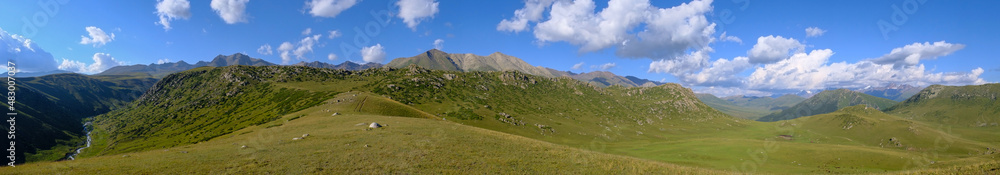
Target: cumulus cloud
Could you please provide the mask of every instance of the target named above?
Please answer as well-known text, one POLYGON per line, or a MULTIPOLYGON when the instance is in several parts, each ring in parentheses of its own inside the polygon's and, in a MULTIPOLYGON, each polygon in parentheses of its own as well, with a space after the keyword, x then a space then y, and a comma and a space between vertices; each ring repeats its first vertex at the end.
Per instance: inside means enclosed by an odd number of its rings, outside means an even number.
POLYGON ((62 70, 70 71, 74 72, 92 74, 99 73, 112 67, 124 64, 114 58, 110 54, 102 53, 95 53, 92 58, 95 63, 88 65, 85 63, 73 60, 63 59, 61 63, 58 68, 62 70))
POLYGON ((359 0, 310 0, 306 2, 307 9, 309 7, 309 13, 315 17, 327 17, 331 18, 335 17, 340 13, 345 10, 355 5, 359 0))
POLYGON ((432 18, 438 11, 438 5, 439 3, 434 0, 399 0, 396 4, 400 7, 398 17, 402 19, 407 26, 413 30, 416 30, 416 26, 425 18, 432 18))
POLYGON ((250 0, 212 0, 210 5, 213 10, 228 24, 233 24, 243 22, 247 22, 247 15, 245 11, 246 5, 250 0))
POLYGON ((333 61, 338 59, 338 56, 336 54, 332 53, 331 53, 329 54, 328 54, 327 58, 329 59, 327 60, 333 61))
POLYGON ((443 50, 443 48, 444 40, 440 39, 436 39, 433 43, 434 48, 438 50, 443 50))
POLYGON ((581 69, 584 65, 585 63, 583 62, 579 62, 581 63, 574 64, 571 68, 571 69, 576 70, 577 70, 581 69))
POLYGON ((726 32, 723 32, 719 38, 719 39, 723 41, 727 41, 734 42, 742 44, 744 42, 741 39, 735 36, 728 36, 726 32))
POLYGON ((935 59, 939 57, 948 55, 956 51, 963 49, 966 45, 948 43, 944 41, 940 41, 932 43, 927 42, 921 43, 915 43, 898 48, 893 49, 891 52, 871 61, 878 64, 890 64, 898 67, 907 66, 914 66, 918 64, 920 60, 924 60, 935 59))
POLYGON ((318 40, 323 36, 320 34, 316 34, 318 35, 308 36, 302 39, 298 42, 294 44, 290 42, 285 42, 280 45, 277 51, 281 52, 282 64, 289 64, 293 59, 292 55, 295 55, 294 59, 299 60, 309 60, 306 58, 306 54, 312 53, 314 49, 318 43, 318 40))
POLYGON ((266 44, 257 49, 257 53, 264 55, 269 55, 273 54, 272 50, 272 46, 268 45, 270 44, 266 44))
POLYGON ((719 59, 711 63, 709 67, 703 69, 697 73, 686 73, 675 75, 683 82, 689 84, 694 84, 702 86, 737 86, 742 84, 742 78, 736 75, 754 66, 749 62, 749 58, 745 57, 736 57, 731 60, 723 59, 719 59))
POLYGON ((305 29, 300 33, 303 35, 308 35, 312 33, 312 29, 311 28, 307 28, 305 29))
POLYGON ((554 1, 552 0, 525 0, 525 5, 523 8, 519 9, 514 12, 514 17, 510 19, 505 19, 500 22, 497 26, 497 30, 499 31, 520 32, 526 30, 528 27, 528 22, 536 22, 543 18, 543 13, 551 6, 554 1))
POLYGON ((8 33, 0 27, 0 58, 8 59, 14 62, 18 72, 42 72, 56 70, 57 68, 57 62, 50 53, 44 50, 31 40, 19 35, 8 33))
POLYGON ((158 59, 156 63, 157 64, 163 64, 171 62, 169 61, 171 60, 165 58, 163 59, 158 59))
POLYGON ((821 36, 827 31, 816 27, 810 27, 805 29, 806 35, 808 37, 816 37, 821 36))
POLYGON ((283 42, 279 47, 277 50, 282 53, 280 55, 280 56, 282 59, 282 64, 289 64, 292 60, 291 54, 290 51, 294 49, 294 45, 289 42, 283 42))
POLYGON ((338 30, 332 30, 328 32, 328 38, 331 39, 332 39, 342 36, 342 33, 338 30))
POLYGON ((798 53, 785 60, 759 67, 747 78, 747 86, 753 89, 793 89, 798 90, 821 89, 830 87, 845 88, 859 88, 867 86, 884 86, 890 83, 903 84, 910 84, 918 86, 924 86, 934 84, 956 85, 979 84, 987 83, 979 77, 985 71, 981 68, 976 68, 966 73, 960 72, 940 72, 936 73, 928 71, 923 64, 898 68, 888 64, 880 64, 865 60, 854 63, 839 62, 826 64, 834 52, 828 49, 822 50, 814 50, 809 53, 798 53))
POLYGON ((747 52, 751 63, 770 63, 782 60, 789 57, 789 53, 799 53, 804 52, 805 46, 798 41, 792 38, 786 38, 779 36, 770 35, 757 38, 757 42, 752 49, 747 52))
POLYGON ((373 62, 380 63, 384 61, 386 56, 386 54, 383 49, 385 49, 379 44, 375 44, 377 45, 367 47, 363 47, 361 50, 362 57, 365 62, 373 62))
POLYGON ((156 6, 157 11, 156 12, 159 18, 159 20, 156 24, 162 25, 165 30, 169 30, 172 28, 170 22, 177 19, 188 19, 191 17, 190 8, 190 4, 188 0, 158 0, 156 6))
POLYGON ((608 2, 607 7, 596 11, 597 5, 591 0, 577 0, 575 1, 527 1, 524 8, 515 11, 515 18, 502 20, 497 29, 501 31, 511 31, 518 32, 526 29, 530 22, 538 21, 534 27, 534 36, 540 44, 552 42, 566 42, 579 47, 579 52, 591 52, 616 47, 616 55, 628 58, 648 58, 660 63, 671 62, 666 60, 685 59, 695 52, 711 50, 707 45, 714 41, 715 24, 708 21, 704 14, 712 11, 711 0, 696 0, 673 7, 663 8, 652 6, 648 0, 612 0, 608 2), (548 18, 542 18, 548 8, 548 18))
POLYGON ((100 47, 104 45, 109 42, 113 41, 115 37, 114 33, 109 34, 104 32, 102 29, 93 26, 89 26, 84 29, 88 32, 89 37, 87 36, 81 36, 80 44, 85 44, 83 45, 91 44, 95 47, 100 47))
POLYGON ((598 69, 603 70, 608 70, 617 66, 616 63, 607 63, 603 64, 597 67, 598 69))
POLYGON ((648 72, 665 73, 670 73, 675 75, 681 75, 694 72, 703 68, 708 65, 709 53, 712 52, 712 49, 709 48, 701 50, 673 59, 668 59, 653 61, 650 65, 648 72))
POLYGON ((312 53, 313 51, 314 46, 318 43, 318 41, 321 36, 322 35, 313 35, 312 37, 308 37, 304 38, 299 42, 298 46, 294 52, 294 56, 295 54, 297 59, 305 59, 304 55, 308 53, 312 53))

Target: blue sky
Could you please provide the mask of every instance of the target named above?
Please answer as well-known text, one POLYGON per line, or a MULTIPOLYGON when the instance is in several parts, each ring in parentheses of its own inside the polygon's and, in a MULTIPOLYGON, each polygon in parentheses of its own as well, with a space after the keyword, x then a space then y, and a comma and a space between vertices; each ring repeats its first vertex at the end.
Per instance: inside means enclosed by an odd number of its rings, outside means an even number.
POLYGON ((889 1, 790 1, 728 0, 707 1, 587 0, 469 1, 447 0, 318 0, 274 1, 224 0, 108 1, 42 0, 34 1, 0 0, 0 25, 5 57, 18 57, 24 71, 60 69, 84 73, 95 73, 116 65, 207 61, 220 54, 227 55, 240 52, 275 63, 292 64, 302 61, 342 62, 346 61, 387 63, 393 58, 413 56, 437 46, 446 52, 486 55, 499 52, 518 57, 534 65, 576 72, 603 71, 660 81, 679 83, 696 91, 724 95, 759 95, 831 88, 858 88, 899 83, 923 86, 931 84, 967 85, 1000 81, 1000 61, 993 54, 1000 36, 989 30, 1000 27, 1000 13, 989 7, 1000 6, 998 1, 893 0, 889 1), (34 52, 13 52, 18 47, 30 48, 34 52), (813 28, 813 35, 807 35, 807 28, 813 28), (23 46, 28 39, 33 45, 23 46), (339 34, 331 38, 331 30, 339 34))

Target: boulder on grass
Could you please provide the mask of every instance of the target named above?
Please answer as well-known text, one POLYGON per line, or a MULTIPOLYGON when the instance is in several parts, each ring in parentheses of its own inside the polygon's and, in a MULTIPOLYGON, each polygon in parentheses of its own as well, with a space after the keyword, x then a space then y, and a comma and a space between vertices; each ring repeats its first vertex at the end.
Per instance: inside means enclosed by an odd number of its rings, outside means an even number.
POLYGON ((383 126, 375 122, 372 122, 369 126, 369 128, 379 128, 383 126))

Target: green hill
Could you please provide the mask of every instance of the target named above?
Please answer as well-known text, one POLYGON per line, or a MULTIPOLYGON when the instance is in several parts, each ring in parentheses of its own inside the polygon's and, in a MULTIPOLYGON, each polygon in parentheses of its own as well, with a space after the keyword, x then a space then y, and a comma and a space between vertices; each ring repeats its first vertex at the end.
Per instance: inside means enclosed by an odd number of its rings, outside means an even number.
MULTIPOLYGON (((347 92, 334 97, 317 106, 284 116, 280 119, 260 126, 248 127, 207 142, 171 148, 79 159, 75 160, 24 165, 4 171, 0 174, 56 174, 60 173, 99 174, 337 174, 369 173, 384 174, 485 174, 501 172, 522 172, 564 174, 633 174, 654 173, 677 174, 730 174, 728 172, 681 166, 631 157, 589 151, 445 121, 405 117, 394 117, 370 113, 367 108, 386 108, 405 109, 409 107, 378 96, 354 92, 347 92), (377 122, 385 126, 377 129, 366 129, 370 122, 377 122), (360 113, 355 110, 362 102, 364 106, 360 113), (331 116, 336 111, 339 115, 331 116)), ((408 110, 404 113, 419 115, 420 111, 408 110)))
MULTIPOLYGON (((23 154, 18 154, 16 158, 19 163, 39 161, 52 161, 61 159, 83 142, 83 118, 99 115, 123 106, 133 99, 137 98, 156 81, 155 79, 129 76, 88 76, 72 73, 67 73, 17 79, 16 102, 14 106, 18 112, 16 120, 16 131, 17 150, 24 150, 23 154)), ((4 122, 3 126, 5 134, 9 129, 9 123, 4 122)), ((8 93, 3 93, 4 99, 8 97, 8 93)), ((4 103, 3 107, 8 107, 8 103, 4 103)))
POLYGON ((924 89, 915 95, 896 106, 887 110, 888 113, 895 114, 916 120, 944 124, 953 126, 970 127, 996 127, 1000 121, 1000 102, 996 101, 1000 93, 1000 84, 984 84, 986 85, 952 86, 933 85, 924 89))
POLYGON ((413 66, 397 69, 387 67, 357 71, 322 69, 298 66, 231 66, 199 68, 167 76, 129 106, 95 118, 94 146, 84 150, 77 161, 34 163, 18 167, 17 173, 49 173, 57 171, 74 171, 80 173, 181 173, 198 172, 252 174, 283 172, 319 173, 352 172, 417 173, 537 172, 574 173, 578 170, 606 174, 646 174, 650 173, 685 174, 729 173, 722 170, 750 173, 877 173, 906 170, 937 172, 934 168, 966 172, 989 172, 993 161, 1000 160, 995 150, 1000 144, 972 138, 980 136, 961 130, 951 131, 933 124, 884 114, 875 109, 856 106, 825 114, 777 122, 760 122, 730 117, 702 103, 691 90, 672 83, 651 87, 596 86, 567 77, 550 78, 513 71, 491 72, 466 72, 431 70, 413 66), (384 128, 368 130, 364 127, 371 122, 379 122, 384 128))
POLYGON ((991 143, 1000 144, 1000 112, 1000 104, 997 100, 1000 95, 1000 84, 986 84, 982 85, 954 86, 931 85, 905 101, 887 110, 887 113, 899 116, 908 119, 934 124, 946 129, 963 134, 972 139, 991 143))
POLYGON ((873 108, 881 110, 895 105, 897 102, 887 99, 875 97, 870 95, 845 89, 831 90, 823 91, 789 108, 785 109, 778 113, 772 113, 757 120, 767 122, 793 119, 805 116, 815 115, 829 113, 845 107, 857 105, 861 104, 865 104, 873 108))

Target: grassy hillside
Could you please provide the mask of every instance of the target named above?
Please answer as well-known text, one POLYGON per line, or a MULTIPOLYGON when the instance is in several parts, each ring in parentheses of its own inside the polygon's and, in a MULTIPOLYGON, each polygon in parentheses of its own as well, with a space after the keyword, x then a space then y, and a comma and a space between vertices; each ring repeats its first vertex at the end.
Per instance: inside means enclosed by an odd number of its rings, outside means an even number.
POLYGON ((991 143, 1000 144, 1000 117, 1000 104, 997 100, 1000 95, 1000 84, 983 84, 985 85, 953 86, 932 85, 924 89, 919 93, 899 104, 887 110, 887 113, 899 116, 908 119, 930 123, 961 133, 973 139, 991 143))
POLYGON ((821 92, 789 108, 785 109, 778 113, 774 113, 760 118, 758 121, 773 121, 788 120, 806 116, 829 113, 845 107, 864 104, 876 109, 886 109, 896 104, 897 102, 887 99, 875 97, 870 95, 845 89, 838 89, 836 90, 829 90, 821 92))
POLYGON ((54 174, 58 173, 91 174, 299 174, 387 173, 391 174, 408 173, 429 174, 476 174, 504 172, 522 172, 568 174, 729 174, 723 171, 686 167, 629 157, 595 152, 534 140, 527 138, 435 119, 410 118, 426 115, 409 107, 382 97, 353 92, 341 94, 317 106, 284 116, 280 119, 258 126, 249 127, 212 140, 196 144, 157 150, 79 159, 74 161, 53 162, 18 166, 0 174, 54 174), (394 117, 370 113, 368 109, 402 109, 397 114, 414 115, 409 117, 394 117), (378 122, 386 127, 376 129, 366 129, 369 122, 378 122), (356 111, 361 106, 361 112, 356 111))
POLYGON ((758 122, 730 117, 705 105, 688 89, 672 84, 650 87, 599 87, 569 78, 550 78, 515 72, 464 72, 429 70, 413 66, 400 69, 386 68, 350 71, 291 66, 233 66, 218 68, 201 68, 168 76, 128 108, 95 118, 94 146, 84 150, 82 163, 46 163, 27 170, 41 173, 57 170, 78 170, 84 173, 148 173, 147 169, 169 172, 265 173, 282 171, 312 173, 347 172, 372 170, 389 173, 446 173, 464 167, 486 170, 548 172, 553 167, 582 167, 586 171, 620 173, 675 171, 678 166, 698 168, 689 173, 709 173, 718 170, 775 173, 875 173, 971 165, 998 160, 997 144, 977 139, 963 131, 955 132, 927 123, 883 114, 875 109, 858 106, 822 115, 778 122, 758 122), (433 122, 420 128, 443 129, 447 139, 428 142, 423 130, 403 131, 392 129, 419 125, 425 122, 433 122), (591 159, 563 155, 584 155, 576 151, 640 161, 602 160, 587 164, 591 159), (564 151, 521 149, 535 143, 553 145, 564 151), (198 161, 193 165, 164 170, 171 162, 198 161), (363 129, 369 121, 384 124, 386 129, 369 131, 363 129), (479 135, 479 131, 503 135, 514 140, 479 135), (126 164, 127 169, 107 168, 101 164, 126 164), (266 137, 261 142, 247 142, 247 136, 266 137), (396 134, 370 134, 391 129, 396 134), (303 134, 310 134, 308 138, 292 141, 303 134), (420 147, 423 142, 436 147, 420 147), (146 157, 170 157, 161 160, 146 157), (457 152, 429 151, 443 149, 457 152), (252 155, 240 150, 254 150, 252 155))
POLYGON ((271 86, 272 83, 294 80, 316 80, 329 77, 300 76, 304 74, 320 74, 318 69, 299 67, 268 67, 253 68, 246 66, 234 66, 216 69, 206 67, 173 74, 163 78, 146 93, 125 109, 114 111, 94 118, 95 132, 107 134, 108 148, 95 148, 100 154, 109 154, 147 150, 201 142, 246 127, 271 121, 282 115, 312 106, 329 97, 331 93, 318 93, 271 86))
MULTIPOLYGON (((71 73, 66 74, 56 74, 38 77, 20 78, 16 79, 17 86, 15 107, 18 112, 16 127, 17 150, 23 150, 22 154, 18 154, 16 159, 19 163, 39 161, 52 161, 61 159, 83 142, 83 118, 102 114, 122 106, 139 96, 157 80, 150 78, 127 76, 88 76, 71 73)), ((3 122, 4 133, 8 131, 9 123, 3 122)), ((8 93, 3 93, 3 99, 7 98, 8 93)), ((5 136, 2 140, 5 144, 8 140, 5 136)), ((8 107, 8 103, 4 103, 3 107, 8 107)))

